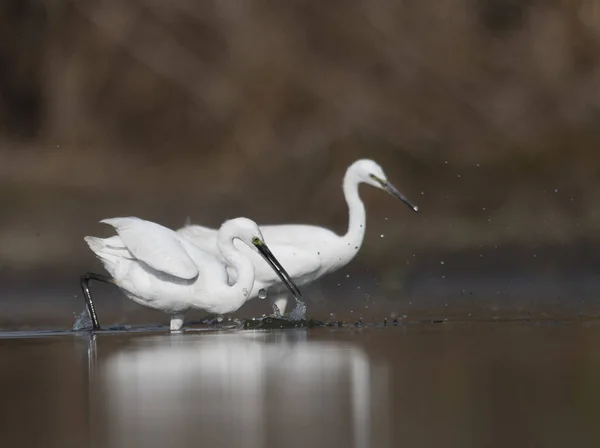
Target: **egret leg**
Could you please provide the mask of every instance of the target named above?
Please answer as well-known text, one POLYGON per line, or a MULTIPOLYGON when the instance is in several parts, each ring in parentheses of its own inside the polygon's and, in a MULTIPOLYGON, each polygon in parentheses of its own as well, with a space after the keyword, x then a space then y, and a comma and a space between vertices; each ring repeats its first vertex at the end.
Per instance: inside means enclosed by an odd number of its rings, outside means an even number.
POLYGON ((184 321, 184 316, 185 315, 181 314, 179 315, 175 315, 171 316, 170 325, 170 331, 174 332, 181 331, 184 321))
POLYGON ((92 299, 89 287, 89 281, 92 280, 110 284, 114 284, 112 279, 108 277, 102 275, 91 273, 86 273, 80 277, 80 284, 84 297, 86 305, 87 311, 92 321, 93 330, 99 330, 100 328, 94 305, 92 299))

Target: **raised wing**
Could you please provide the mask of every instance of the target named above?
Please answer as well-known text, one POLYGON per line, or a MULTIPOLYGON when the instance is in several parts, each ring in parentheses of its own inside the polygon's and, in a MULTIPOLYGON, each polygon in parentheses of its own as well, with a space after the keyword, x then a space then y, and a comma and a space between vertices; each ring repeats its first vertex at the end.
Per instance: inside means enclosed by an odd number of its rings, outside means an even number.
POLYGON ((119 217, 99 221, 114 227, 122 241, 130 252, 139 260, 147 264, 154 269, 176 277, 188 280, 195 278, 199 274, 198 267, 192 260, 182 245, 177 234, 172 230, 158 224, 133 217, 119 217))

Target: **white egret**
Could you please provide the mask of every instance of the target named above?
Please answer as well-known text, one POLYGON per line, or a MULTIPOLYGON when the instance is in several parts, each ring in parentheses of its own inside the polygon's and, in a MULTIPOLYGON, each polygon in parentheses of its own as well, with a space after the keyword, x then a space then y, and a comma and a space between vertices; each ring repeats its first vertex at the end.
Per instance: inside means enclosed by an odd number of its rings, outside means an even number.
POLYGON ((105 239, 88 236, 84 238, 92 251, 97 255, 112 278, 90 273, 81 276, 81 285, 94 330, 100 329, 89 289, 89 279, 117 285, 132 300, 139 304, 165 312, 171 316, 170 327, 172 331, 180 330, 183 324, 184 313, 191 309, 201 309, 218 315, 234 312, 248 300, 255 278, 255 270, 252 262, 234 246, 234 240, 240 240, 250 253, 255 251, 261 255, 301 304, 301 294, 294 282, 270 251, 257 224, 247 218, 237 218, 225 222, 218 231, 216 244, 219 252, 220 259, 191 243, 172 230, 152 222, 133 217, 121 217, 99 221, 113 227, 118 235, 105 239), (228 283, 226 268, 232 269, 236 274, 236 281, 232 286, 228 283))
MULTIPOLYGON (((301 285, 311 282, 348 264, 354 257, 362 245, 366 226, 366 214, 364 205, 357 190, 362 182, 384 190, 403 202, 417 213, 418 209, 388 181, 383 169, 373 160, 361 159, 348 166, 343 182, 343 190, 349 210, 349 225, 345 235, 340 236, 326 228, 309 225, 269 225, 260 227, 269 242, 274 254, 285 265, 296 284, 301 285)), ((256 271, 254 286, 249 298, 259 297, 265 298, 267 290, 276 315, 285 313, 288 296, 280 280, 267 269, 267 265, 253 253, 241 245, 235 245, 250 258, 254 264, 256 271)), ((217 230, 197 225, 186 225, 177 232, 204 250, 219 258, 219 253, 217 245, 217 230)), ((234 270, 228 268, 229 279, 234 282, 237 277, 234 270)))

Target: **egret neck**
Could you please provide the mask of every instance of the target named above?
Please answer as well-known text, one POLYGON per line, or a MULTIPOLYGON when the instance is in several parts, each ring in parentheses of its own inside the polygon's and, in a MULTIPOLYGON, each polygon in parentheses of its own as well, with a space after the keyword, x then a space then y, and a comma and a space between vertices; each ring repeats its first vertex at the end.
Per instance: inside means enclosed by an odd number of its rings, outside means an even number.
POLYGON ((355 174, 351 167, 346 172, 343 183, 343 190, 349 211, 349 223, 347 232, 342 238, 347 253, 351 259, 357 251, 361 248, 364 238, 366 227, 366 214, 364 205, 359 195, 358 189, 361 181, 355 174))
POLYGON ((235 284, 231 286, 227 285, 221 285, 223 301, 230 305, 233 309, 237 309, 246 302, 253 287, 255 276, 254 264, 235 247, 233 242, 236 237, 236 228, 227 222, 221 228, 217 237, 217 245, 224 259, 237 273, 237 280, 235 284))

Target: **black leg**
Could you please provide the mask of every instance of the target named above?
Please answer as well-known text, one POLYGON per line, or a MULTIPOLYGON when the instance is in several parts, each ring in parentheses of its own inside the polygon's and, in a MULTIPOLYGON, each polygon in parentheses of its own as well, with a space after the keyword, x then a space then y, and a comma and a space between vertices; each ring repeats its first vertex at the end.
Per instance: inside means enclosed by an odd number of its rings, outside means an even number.
POLYGON ((92 321, 93 326, 93 330, 99 330, 100 327, 91 296, 89 285, 89 281, 93 280, 106 283, 113 284, 113 280, 110 278, 102 275, 91 273, 87 273, 82 275, 80 279, 80 283, 85 300, 87 310, 90 317, 92 321))

